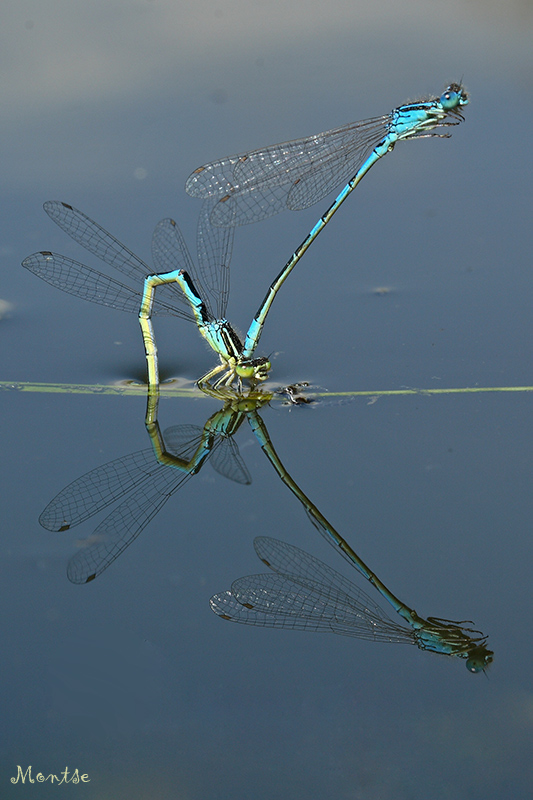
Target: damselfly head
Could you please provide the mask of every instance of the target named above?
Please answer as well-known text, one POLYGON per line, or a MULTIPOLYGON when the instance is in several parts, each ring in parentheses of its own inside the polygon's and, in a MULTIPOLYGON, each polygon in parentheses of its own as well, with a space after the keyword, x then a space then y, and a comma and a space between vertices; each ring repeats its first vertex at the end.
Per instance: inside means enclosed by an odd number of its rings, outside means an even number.
POLYGON ((469 102, 467 93, 461 84, 451 83, 442 94, 440 98, 440 103, 445 111, 452 111, 456 110, 469 102))
POLYGON ((235 371, 240 378, 244 378, 255 381, 263 381, 267 379, 271 368, 271 361, 266 357, 259 357, 261 358, 247 359, 242 361, 235 366, 235 371))
POLYGON ((484 672, 493 661, 494 653, 482 645, 469 650, 468 657, 466 663, 466 667, 468 671, 475 674, 480 672, 484 672))

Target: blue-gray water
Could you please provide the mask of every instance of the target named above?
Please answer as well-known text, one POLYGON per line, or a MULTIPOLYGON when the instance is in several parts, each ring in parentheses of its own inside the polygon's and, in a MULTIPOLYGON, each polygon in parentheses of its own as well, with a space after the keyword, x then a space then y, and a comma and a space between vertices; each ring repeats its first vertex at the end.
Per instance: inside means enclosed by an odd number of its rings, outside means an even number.
MULTIPOLYGON (((474 620, 496 654, 487 675, 469 675, 462 662, 399 645, 376 644, 328 634, 265 630, 223 622, 210 611, 208 599, 239 577, 265 570, 252 549, 254 535, 275 536, 307 550, 350 577, 368 593, 375 591, 324 543, 264 456, 245 422, 235 438, 254 482, 248 487, 227 481, 208 464, 171 499, 141 535, 103 575, 84 587, 68 583, 66 563, 106 513, 69 532, 51 533, 38 526, 39 513, 59 490, 90 469, 151 445, 144 427, 144 397, 2 392, 2 639, 3 643, 1 796, 53 798, 62 790, 45 782, 26 788, 9 783, 18 766, 47 774, 79 769, 91 782, 68 790, 88 797, 220 799, 240 797, 369 800, 493 800, 530 797, 533 702, 529 627, 531 599, 531 396, 524 392, 363 397, 289 409, 278 403, 261 411, 274 445, 292 477, 392 591, 421 615, 474 620)), ((45 2, 5 3, 2 26, 2 299, 11 305, 1 320, 3 382, 107 384, 144 375, 143 346, 136 317, 89 305, 49 287, 19 266, 34 250, 51 249, 100 268, 97 261, 69 240, 42 212, 42 201, 58 198, 83 210, 149 262, 151 232, 160 218, 174 216, 193 247, 199 204, 185 195, 182 185, 192 169, 213 158, 374 116, 421 95, 438 94, 449 81, 463 78, 472 100, 452 138, 404 143, 373 169, 295 270, 273 306, 258 350, 273 355, 272 380, 280 385, 303 379, 333 392, 531 386, 531 234, 532 12, 530 3, 341 3, 157 2, 74 4, 45 2)), ((228 316, 244 331, 272 279, 326 204, 237 230, 228 316)), ((155 321, 163 375, 195 379, 214 364, 195 328, 180 320, 155 321)), ((203 424, 218 406, 212 399, 162 399, 160 425, 203 424)))

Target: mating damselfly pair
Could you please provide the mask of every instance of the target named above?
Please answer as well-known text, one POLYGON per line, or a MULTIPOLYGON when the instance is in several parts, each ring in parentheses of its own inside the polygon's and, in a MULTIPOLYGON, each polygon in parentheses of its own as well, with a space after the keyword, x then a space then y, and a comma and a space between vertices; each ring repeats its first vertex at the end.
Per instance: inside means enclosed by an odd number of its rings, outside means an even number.
POLYGON ((159 378, 157 351, 151 319, 153 314, 172 314, 195 322, 201 334, 219 357, 220 363, 197 382, 206 386, 216 377, 215 387, 247 379, 253 384, 267 379, 271 365, 267 357, 254 357, 267 315, 283 282, 350 193, 376 162, 393 149, 398 141, 426 137, 449 137, 448 128, 463 121, 462 108, 469 100, 461 84, 450 84, 439 97, 400 106, 387 115, 353 123, 316 135, 228 157, 199 168, 187 179, 186 190, 190 195, 205 199, 200 215, 197 238, 198 270, 194 265, 179 228, 171 218, 157 224, 152 241, 152 252, 157 274, 102 227, 72 206, 59 202, 44 203, 48 215, 79 244, 136 282, 134 289, 67 257, 44 250, 26 258, 22 265, 59 289, 98 303, 139 314, 144 341, 150 387, 158 386, 159 378), (348 182, 275 278, 251 323, 243 342, 225 317, 229 288, 229 265, 235 227, 271 217, 285 209, 298 210, 312 206, 348 180, 348 182))

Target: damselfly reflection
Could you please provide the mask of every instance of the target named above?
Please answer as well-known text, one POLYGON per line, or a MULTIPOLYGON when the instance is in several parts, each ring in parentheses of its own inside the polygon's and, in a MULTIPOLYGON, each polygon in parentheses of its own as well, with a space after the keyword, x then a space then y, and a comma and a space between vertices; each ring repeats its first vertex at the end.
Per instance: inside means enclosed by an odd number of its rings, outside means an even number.
POLYGON ((382 620, 376 640, 384 640, 394 630, 397 638, 387 638, 386 641, 402 641, 416 644, 421 649, 465 659, 467 668, 471 672, 481 672, 493 661, 493 652, 486 647, 487 637, 471 628, 471 621, 457 621, 431 617, 423 618, 395 596, 366 564, 296 483, 277 454, 264 423, 256 409, 250 409, 247 415, 249 423, 263 451, 282 481, 299 500, 316 529, 357 571, 369 581, 408 625, 408 629, 394 622, 371 600, 369 608, 373 611, 363 624, 366 595, 336 572, 304 552, 276 540, 259 538, 256 550, 264 562, 276 572, 277 576, 251 576, 233 584, 231 591, 215 595, 211 600, 211 608, 224 619, 271 627, 293 627, 305 629, 333 629, 330 624, 338 618, 348 623, 343 631, 336 625, 335 632, 357 636, 360 631, 378 630, 378 619, 382 620), (344 585, 346 590, 345 607, 335 611, 331 604, 326 608, 322 605, 329 592, 333 598, 339 585, 344 585), (317 620, 322 614, 324 622, 320 627, 317 620), (334 579, 332 588, 328 584, 329 576, 334 579), (301 582, 306 574, 309 580, 301 582), (349 607, 353 611, 347 616, 349 607))
POLYGON ((263 627, 313 631, 328 631, 338 634, 378 642, 414 644, 422 650, 466 659, 467 669, 474 674, 485 670, 493 660, 493 652, 486 648, 487 637, 469 626, 474 623, 465 620, 460 622, 430 617, 424 619, 403 605, 401 616, 409 623, 410 629, 396 622, 362 590, 358 586, 318 559, 298 548, 278 540, 265 537, 258 537, 253 541, 258 557, 274 572, 247 576, 234 581, 230 590, 214 595, 210 601, 212 610, 223 619, 263 627))
POLYGON ((224 384, 229 385, 235 380, 249 379, 252 385, 267 378, 270 368, 269 358, 242 357, 244 343, 225 317, 229 294, 229 266, 233 244, 233 230, 214 228, 209 221, 213 201, 204 202, 199 218, 197 235, 198 269, 194 265, 183 236, 174 220, 165 218, 156 226, 152 239, 152 256, 159 273, 153 276, 151 268, 89 217, 66 203, 51 201, 44 204, 45 211, 71 238, 106 263, 135 281, 137 288, 126 286, 114 279, 68 257, 47 251, 36 252, 22 261, 22 266, 57 288, 86 300, 139 315, 146 355, 149 386, 155 389, 159 382, 157 349, 151 320, 152 314, 177 316, 195 323, 200 333, 219 357, 220 363, 199 380, 199 385, 208 384, 215 377, 223 373, 215 385, 224 384), (144 285, 144 292, 140 291, 141 281, 144 285), (154 295, 157 287, 158 299, 154 295))
MULTIPOLYGON (((66 531, 80 524, 123 498, 122 502, 101 522, 89 538, 81 543, 80 551, 68 561, 67 576, 73 583, 82 584, 92 581, 111 565, 139 535, 172 496, 209 461, 214 469, 225 478, 240 484, 250 484, 251 478, 233 437, 247 415, 235 404, 228 403, 207 420, 203 428, 188 424, 172 426, 161 433, 156 417, 157 398, 149 395, 146 426, 152 442, 151 448, 132 453, 95 468, 68 485, 49 503, 40 516, 39 523, 50 531, 66 531)), ((256 402, 266 402, 272 395, 259 395, 256 402)))
POLYGON ((330 630, 364 638, 413 643, 421 649, 465 659, 470 672, 480 672, 493 661, 493 653, 486 646, 487 637, 470 627, 474 623, 430 617, 423 618, 391 592, 357 554, 295 482, 278 456, 258 409, 272 399, 272 394, 256 392, 245 396, 232 394, 226 389, 220 392, 208 391, 210 395, 224 400, 224 406, 209 418, 203 427, 180 425, 169 428, 162 435, 157 420, 158 395, 149 395, 145 423, 152 442, 152 449, 137 452, 98 467, 67 486, 43 511, 39 521, 46 529, 60 531, 69 530, 115 502, 125 498, 102 522, 68 564, 68 578, 75 583, 86 583, 95 579, 131 544, 172 495, 209 460, 221 475, 237 483, 248 484, 251 479, 232 438, 246 418, 262 450, 282 481, 299 500, 316 529, 362 575, 369 581, 407 624, 408 629, 395 622, 352 583, 298 548, 259 537, 256 548, 260 556, 278 576, 251 576, 235 583, 230 591, 212 597, 212 609, 223 618, 263 626, 330 630), (341 606, 339 596, 341 585, 345 596, 341 606), (332 603, 339 598, 339 605, 334 609, 332 603))

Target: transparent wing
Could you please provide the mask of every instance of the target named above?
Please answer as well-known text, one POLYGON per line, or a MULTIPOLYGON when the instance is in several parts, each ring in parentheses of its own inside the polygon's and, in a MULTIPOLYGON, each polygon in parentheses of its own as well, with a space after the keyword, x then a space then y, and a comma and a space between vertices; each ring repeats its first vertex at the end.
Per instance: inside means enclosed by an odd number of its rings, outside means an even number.
MULTIPOLYGON (((44 209, 51 219, 68 234, 71 238, 110 266, 133 279, 138 283, 140 288, 146 276, 153 273, 153 269, 99 225, 82 212, 65 203, 58 201, 49 201, 44 204, 44 209)), ((168 284, 158 288, 158 299, 171 304, 177 302, 181 306, 188 309, 188 304, 177 284, 168 284)))
POLYGON ((152 241, 152 252, 154 261, 159 272, 168 272, 181 268, 189 273, 197 293, 206 305, 212 317, 218 319, 224 318, 229 294, 230 266, 234 235, 231 229, 214 228, 210 221, 210 217, 217 200, 208 199, 203 203, 199 218, 197 234, 198 270, 193 263, 181 232, 174 220, 166 219, 157 224, 152 241))
POLYGON ((165 429, 163 433, 163 438, 167 452, 186 461, 190 461, 196 452, 203 438, 203 429, 198 426, 190 424, 180 424, 165 429))
MULTIPOLYGON (((67 293, 98 304, 120 310, 138 314, 143 294, 91 268, 65 256, 47 251, 42 251, 31 255, 22 262, 22 266, 51 285, 67 293)), ((170 302, 155 301, 152 313, 172 315, 194 320, 193 315, 178 306, 172 298, 170 302)))
POLYGON ((239 579, 232 584, 231 591, 213 596, 210 601, 212 610, 220 616, 233 621, 265 627, 317 631, 327 631, 362 639, 400 643, 413 643, 412 633, 383 615, 374 616, 370 609, 360 606, 356 601, 341 594, 337 595, 320 584, 302 586, 290 576, 259 574, 239 579))
POLYGON ((47 506, 39 518, 41 525, 49 530, 64 531, 79 524, 121 498, 126 497, 98 526, 92 535, 81 544, 81 549, 69 562, 67 573, 73 583, 85 583, 97 577, 130 545, 173 494, 191 477, 199 471, 207 456, 216 456, 217 450, 222 449, 222 454, 215 468, 229 479, 242 483, 249 483, 249 476, 233 442, 220 435, 206 439, 203 428, 186 424, 171 427, 164 432, 163 436, 167 452, 183 461, 183 467, 159 463, 152 449, 135 452, 95 468, 65 487, 47 506))
MULTIPOLYGON (((167 501, 197 470, 186 472, 180 472, 179 468, 158 464, 152 451, 148 451, 151 455, 152 462, 156 467, 145 481, 141 475, 140 491, 131 494, 103 520, 90 537, 83 543, 79 552, 69 561, 67 573, 72 583, 82 584, 93 580, 112 564, 139 535, 167 501)), ((202 429, 192 425, 175 426, 165 431, 164 437, 168 451, 185 460, 192 460, 202 440, 202 429)), ((238 459, 224 464, 224 476, 242 483, 241 465, 238 459)), ((212 445, 210 455, 214 455, 223 443, 228 442, 219 435, 212 445)), ((129 485, 125 492, 134 487, 129 485)), ((104 492, 109 488, 105 485, 104 492)))
MULTIPOLYGON (((210 449, 210 462, 213 468, 224 477, 234 482, 242 484, 250 484, 252 480, 248 470, 241 456, 237 445, 232 438, 218 434, 213 434, 210 449)), ((193 456, 204 434, 201 428, 191 425, 179 425, 170 427, 164 431, 163 437, 168 451, 190 460, 193 456), (192 439, 192 432, 196 430, 196 440, 192 439), (195 440, 196 446, 192 450, 192 445, 195 440)))
POLYGON ((288 208, 294 210, 307 208, 325 197, 335 188, 352 177, 372 150, 386 135, 391 118, 391 114, 351 124, 308 137, 283 143, 214 161, 199 168, 187 179, 185 190, 194 197, 215 197, 220 199, 213 209, 211 219, 214 224, 224 226, 246 224, 264 219, 288 208))
MULTIPOLYGON (((226 591, 213 595, 210 600, 210 605, 213 612, 222 618, 232 621, 262 627, 319 631, 331 631, 330 621, 318 615, 308 618, 278 610, 262 610, 260 606, 255 607, 251 602, 245 604, 244 596, 239 597, 233 594, 233 586, 231 591, 226 591)), ((275 581, 277 585, 261 586, 274 606, 288 605, 287 594, 293 599, 294 587, 288 584, 285 588, 279 586, 279 576, 275 581)), ((262 576, 249 576, 248 581, 262 576)), ((256 595, 260 590, 259 583, 256 589, 256 595)), ((254 595, 251 599, 255 599, 254 595)))
POLYGON ((142 490, 128 497, 101 522, 89 539, 81 543, 81 550, 69 560, 67 574, 70 581, 77 584, 87 583, 93 580, 112 564, 139 535, 167 501, 195 473, 182 473, 171 467, 159 465, 159 470, 142 486, 142 490))
MULTIPOLYGON (((348 602, 348 608, 352 608, 354 602, 358 608, 362 607, 370 614, 383 620, 391 621, 389 616, 379 605, 354 583, 326 564, 305 551, 279 540, 269 537, 256 537, 254 541, 254 547, 260 559, 272 570, 299 583, 303 586, 312 587, 314 591, 319 589, 324 596, 333 598, 338 608, 344 603, 348 602), (340 598, 344 598, 341 604, 340 598)), ((341 615, 336 618, 341 621, 341 615)))
POLYGON ((313 167, 298 180, 294 182, 287 199, 287 207, 291 210, 301 210, 310 206, 326 196, 337 187, 344 184, 354 176, 376 146, 385 136, 389 127, 390 115, 376 120, 361 121, 358 126, 358 134, 356 139, 350 138, 339 141, 339 147, 336 153, 325 160, 318 170, 313 167))
MULTIPOLYGON (((254 542, 254 547, 259 558, 272 570, 284 575, 289 574, 305 581, 313 581, 325 584, 346 595, 362 596, 367 597, 365 593, 352 582, 338 572, 310 554, 298 548, 276 539, 269 537, 255 537, 254 542)), ((379 608, 369 597, 367 602, 379 608)))
POLYGON ((414 643, 413 633, 395 622, 365 593, 355 585, 308 553, 278 540, 260 536, 253 542, 258 555, 276 574, 263 574, 244 577, 234 582, 230 591, 216 595, 211 599, 212 610, 223 617, 235 621, 269 627, 314 630, 329 630, 339 634, 374 640, 402 643, 414 643))
POLYGON ((212 467, 220 474, 228 479, 241 484, 247 485, 251 484, 252 480, 251 476, 240 454, 237 444, 230 438, 219 436, 217 438, 218 442, 217 446, 212 453, 210 462, 212 467))
POLYGON ((133 490, 138 485, 148 480, 163 467, 155 459, 153 449, 147 449, 129 454, 100 466, 86 473, 65 487, 46 507, 39 518, 40 524, 48 530, 55 531, 67 530, 78 525, 133 490))
MULTIPOLYGON (((205 304, 209 312, 213 316, 209 299, 200 280, 199 275, 193 262, 183 236, 179 227, 173 219, 167 218, 162 220, 157 224, 152 237, 152 255, 157 273, 167 273, 175 270, 182 269, 186 271, 192 280, 195 289, 205 304)), ((189 304, 182 292, 178 289, 181 302, 189 309, 189 304)), ((167 284, 157 288, 157 293, 165 289, 167 284)), ((191 319, 195 319, 190 311, 191 319)))
POLYGON ((201 285, 208 291, 212 301, 212 308, 216 310, 216 318, 221 319, 225 318, 230 288, 230 267, 233 245, 234 233, 232 225, 226 227, 214 226, 211 222, 211 215, 219 198, 207 200, 203 203, 198 222, 197 239, 198 264, 201 277, 201 285))
MULTIPOLYGON (((97 467, 81 476, 60 491, 46 507, 39 518, 40 524, 48 530, 57 531, 67 530, 80 524, 133 490, 141 484, 148 485, 151 479, 157 480, 160 472, 168 473, 170 483, 180 474, 178 469, 159 463, 152 447, 126 455, 97 467)), ((168 452, 186 461, 191 461, 202 440, 203 429, 193 425, 182 425, 169 428, 164 434, 165 444, 168 452)))

